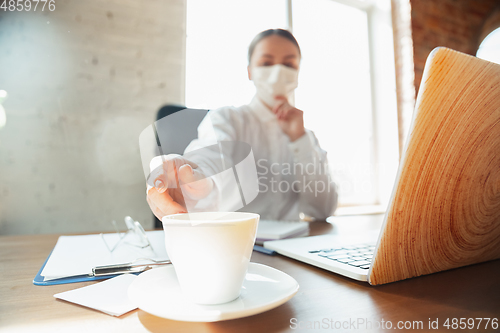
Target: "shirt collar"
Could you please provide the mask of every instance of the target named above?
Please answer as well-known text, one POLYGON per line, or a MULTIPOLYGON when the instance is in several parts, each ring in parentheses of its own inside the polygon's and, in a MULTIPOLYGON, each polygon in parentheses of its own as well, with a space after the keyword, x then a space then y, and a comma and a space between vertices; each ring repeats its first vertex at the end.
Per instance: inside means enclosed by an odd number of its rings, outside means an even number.
POLYGON ((267 108, 260 99, 256 96, 254 96, 249 105, 250 109, 257 115, 262 122, 267 122, 271 121, 276 120, 276 118, 275 114, 273 114, 271 110, 267 108))

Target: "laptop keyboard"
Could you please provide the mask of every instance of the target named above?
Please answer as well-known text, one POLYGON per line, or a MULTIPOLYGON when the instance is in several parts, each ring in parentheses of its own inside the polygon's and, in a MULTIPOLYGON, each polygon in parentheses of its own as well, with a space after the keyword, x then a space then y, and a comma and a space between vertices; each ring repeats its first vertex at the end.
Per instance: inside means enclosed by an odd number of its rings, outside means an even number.
POLYGON ((309 251, 309 253, 315 253, 324 258, 332 260, 345 264, 365 269, 369 269, 373 256, 373 252, 376 244, 357 244, 359 245, 346 246, 309 251))

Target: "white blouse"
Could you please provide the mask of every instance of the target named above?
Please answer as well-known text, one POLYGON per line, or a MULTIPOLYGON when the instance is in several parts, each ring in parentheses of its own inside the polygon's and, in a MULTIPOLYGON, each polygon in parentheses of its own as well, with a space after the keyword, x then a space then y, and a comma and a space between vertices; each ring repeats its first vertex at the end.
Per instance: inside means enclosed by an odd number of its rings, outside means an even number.
MULTIPOLYGON (((248 143, 251 147, 255 160, 258 179, 258 193, 254 200, 239 210, 259 213, 262 219, 285 220, 298 220, 300 212, 319 219, 324 219, 333 214, 337 205, 337 197, 336 187, 329 175, 326 152, 320 148, 318 141, 312 131, 306 129, 306 134, 294 142, 290 142, 289 137, 281 130, 276 117, 258 98, 254 97, 249 105, 244 105, 240 107, 223 107, 209 112, 198 128, 198 139, 193 140, 184 153, 189 153, 214 143, 214 136, 217 141, 238 141, 248 143)), ((188 158, 198 164, 201 169, 213 174, 223 171, 202 154, 197 154, 188 158)), ((214 181, 215 187, 214 194, 209 196, 206 201, 222 200, 224 194, 227 198, 229 192, 224 192, 224 184, 214 181)))

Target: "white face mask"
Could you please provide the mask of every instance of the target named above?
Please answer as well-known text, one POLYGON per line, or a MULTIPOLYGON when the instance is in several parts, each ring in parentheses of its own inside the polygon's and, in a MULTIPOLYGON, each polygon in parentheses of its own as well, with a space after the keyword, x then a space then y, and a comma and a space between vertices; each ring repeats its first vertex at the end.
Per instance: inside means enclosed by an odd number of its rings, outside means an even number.
POLYGON ((258 97, 266 104, 272 108, 278 101, 274 97, 279 96, 283 96, 289 99, 290 103, 290 96, 289 96, 298 85, 298 70, 279 64, 271 66, 266 66, 254 67, 251 73, 253 81, 256 87, 258 97))

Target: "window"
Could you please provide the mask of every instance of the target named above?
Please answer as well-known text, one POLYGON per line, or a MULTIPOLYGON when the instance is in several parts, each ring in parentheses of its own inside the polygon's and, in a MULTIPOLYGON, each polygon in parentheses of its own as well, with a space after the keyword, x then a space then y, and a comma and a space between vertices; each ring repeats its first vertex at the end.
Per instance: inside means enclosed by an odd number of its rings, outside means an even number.
POLYGON ((301 47, 302 57, 298 87, 295 93, 295 105, 305 112, 305 125, 314 131, 323 149, 327 150, 333 177, 339 188, 339 206, 381 205, 385 208, 391 193, 398 162, 398 139, 390 1, 326 0, 254 1, 217 1, 188 0, 187 13, 186 82, 186 105, 195 108, 215 108, 227 105, 240 105, 248 103, 254 95, 254 86, 247 76, 247 48, 253 37, 262 30, 273 28, 287 28, 293 31, 301 47))
POLYGON ((250 0, 235 1, 231 0, 187 0, 186 75, 186 105, 192 108, 214 109, 222 106, 233 105, 238 106, 248 103, 254 95, 254 87, 247 75, 247 52, 248 46, 255 35, 262 31, 271 28, 287 28, 286 19, 286 1, 250 0))
POLYGON ((315 6, 311 6, 308 0, 293 0, 293 26, 295 35, 303 49, 299 86, 296 91, 296 106, 305 112, 305 124, 315 132, 323 149, 327 150, 332 170, 332 174, 338 185, 342 204, 369 204, 375 202, 374 179, 370 166, 373 162, 371 139, 372 135, 371 102, 367 15, 365 11, 328 0, 315 0, 315 6))

